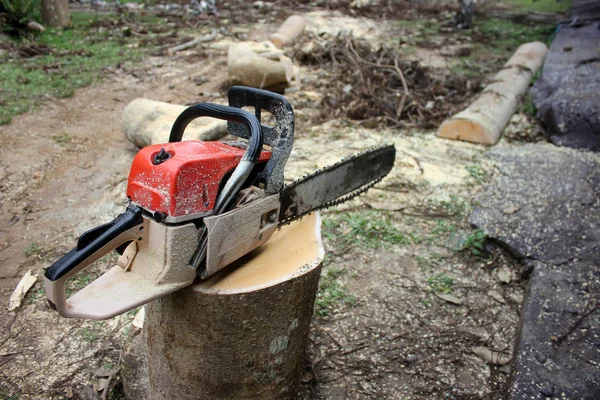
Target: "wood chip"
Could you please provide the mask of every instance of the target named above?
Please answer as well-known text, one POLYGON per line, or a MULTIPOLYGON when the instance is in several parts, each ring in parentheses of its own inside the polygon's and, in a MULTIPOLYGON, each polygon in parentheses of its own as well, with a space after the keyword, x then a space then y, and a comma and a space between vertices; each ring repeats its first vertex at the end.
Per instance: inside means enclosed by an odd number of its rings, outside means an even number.
POLYGON ((435 293, 436 296, 441 299, 445 301, 453 304, 460 305, 462 304, 462 300, 451 294, 443 293, 435 293))
POLYGON ((492 290, 488 292, 488 295, 498 302, 502 304, 506 304, 506 302, 504 298, 500 292, 495 290, 492 290))
POLYGON ((144 324, 145 314, 145 307, 142 307, 136 314, 132 322, 133 326, 139 329, 142 329, 144 324))
POLYGON ((474 353, 480 357, 485 361, 492 364, 497 365, 503 365, 507 364, 511 361, 511 357, 509 355, 495 351, 493 351, 486 347, 482 346, 472 347, 473 354, 474 353))
POLYGON ((498 269, 497 276, 498 280, 503 283, 509 284, 512 280, 512 275, 510 270, 506 267, 502 267, 498 269))
POLYGON ((37 277, 31 274, 31 271, 27 271, 18 284, 10 297, 8 310, 13 311, 21 305, 23 299, 27 293, 35 283, 37 279, 37 277))

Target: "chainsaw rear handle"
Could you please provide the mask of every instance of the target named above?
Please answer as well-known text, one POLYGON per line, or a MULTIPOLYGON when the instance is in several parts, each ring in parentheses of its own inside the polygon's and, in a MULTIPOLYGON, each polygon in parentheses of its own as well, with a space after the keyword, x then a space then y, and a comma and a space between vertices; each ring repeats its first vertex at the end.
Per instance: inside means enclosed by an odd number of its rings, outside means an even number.
POLYGON ((170 133, 169 142, 177 142, 181 141, 185 129, 191 121, 197 118, 204 117, 210 117, 237 123, 244 124, 250 132, 248 148, 240 161, 249 161, 254 164, 258 161, 262 149, 263 141, 261 126, 259 120, 251 113, 245 110, 239 108, 209 103, 201 103, 189 107, 180 114, 173 125, 170 133))
POLYGON ((45 280, 46 294, 51 307, 57 310, 62 316, 76 316, 71 314, 72 304, 68 303, 65 284, 69 278, 87 268, 100 258, 114 250, 133 241, 139 240, 145 237, 142 209, 133 205, 129 205, 124 213, 120 215, 113 221, 90 230, 81 235, 75 248, 53 264, 45 273, 45 280))
POLYGON ((73 249, 47 269, 44 276, 51 281, 55 281, 72 272, 78 266, 84 265, 88 266, 96 260, 125 243, 137 239, 140 235, 143 229, 142 209, 133 205, 129 205, 124 213, 120 215, 113 221, 90 230, 81 235, 75 248, 73 249))

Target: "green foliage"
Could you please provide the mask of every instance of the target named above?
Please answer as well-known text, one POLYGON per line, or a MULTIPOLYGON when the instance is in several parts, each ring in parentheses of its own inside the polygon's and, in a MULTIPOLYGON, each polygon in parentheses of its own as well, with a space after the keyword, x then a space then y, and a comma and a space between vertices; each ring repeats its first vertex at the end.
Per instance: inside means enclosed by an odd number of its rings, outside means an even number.
POLYGON ((90 343, 96 341, 98 338, 98 334, 95 328, 91 327, 84 327, 79 331, 79 335, 83 341, 90 343))
POLYGON ((486 170, 484 170, 482 166, 478 164, 474 164, 466 167, 472 179, 479 184, 480 184, 484 182, 488 175, 486 170))
POLYGON ((24 253, 26 257, 34 257, 38 259, 39 260, 44 260, 46 257, 48 253, 48 249, 46 248, 41 244, 36 242, 32 242, 25 248, 24 253))
POLYGON ((65 145, 70 143, 72 139, 67 133, 60 135, 52 135, 51 138, 54 142, 61 145, 65 145))
POLYGON ((83 288, 93 281, 97 278, 98 274, 90 273, 80 273, 75 275, 66 282, 65 287, 65 291, 68 298, 74 293, 83 288))
POLYGON ((438 200, 428 199, 426 204, 431 208, 435 210, 443 211, 451 217, 456 217, 460 218, 467 212, 469 207, 467 203, 462 198, 455 194, 451 194, 447 199, 442 200, 438 200))
POLYGON ((38 9, 39 1, 37 0, 0 0, 0 2, 6 11, 6 21, 5 19, 6 26, 2 28, 8 32, 13 31, 17 33, 22 33, 28 21, 34 20, 38 9))
POLYGON ((19 40, 11 40, 7 45, 16 49, 0 57, 0 125, 10 123, 12 116, 33 110, 45 99, 54 97, 61 98, 73 96, 76 89, 98 82, 108 72, 108 68, 129 62, 139 61, 145 53, 151 50, 152 46, 143 47, 138 45, 141 40, 151 40, 153 27, 157 26, 157 17, 135 17, 134 24, 143 26, 149 33, 143 38, 123 34, 121 27, 130 20, 121 20, 114 16, 95 16, 73 13, 71 16, 73 25, 70 29, 48 28, 37 36, 35 41, 19 40), (19 48, 39 50, 41 54, 34 57, 19 57, 19 48))
POLYGON ((427 283, 428 285, 434 292, 448 294, 452 292, 454 283, 453 279, 443 274, 440 274, 433 277, 428 278, 427 283))
POLYGON ((390 245, 406 245, 417 242, 419 239, 411 235, 400 232, 393 224, 389 215, 380 211, 364 210, 366 211, 345 212, 329 215, 324 218, 324 235, 330 240, 342 245, 358 245, 362 247, 375 249, 384 248, 390 245))
POLYGON ((572 4, 571 0, 503 0, 506 2, 512 4, 516 11, 531 12, 556 12, 561 13, 566 12, 570 8, 572 4))
POLYGON ((319 289, 315 301, 315 313, 321 317, 328 316, 337 304, 346 304, 354 307, 357 303, 357 299, 350 294, 348 294, 346 289, 339 281, 339 279, 346 271, 331 267, 321 277, 319 284, 319 289))
POLYGON ((486 252, 484 248, 486 237, 485 233, 481 230, 477 229, 468 234, 465 239, 462 246, 463 250, 469 250, 474 256, 482 257, 486 252))

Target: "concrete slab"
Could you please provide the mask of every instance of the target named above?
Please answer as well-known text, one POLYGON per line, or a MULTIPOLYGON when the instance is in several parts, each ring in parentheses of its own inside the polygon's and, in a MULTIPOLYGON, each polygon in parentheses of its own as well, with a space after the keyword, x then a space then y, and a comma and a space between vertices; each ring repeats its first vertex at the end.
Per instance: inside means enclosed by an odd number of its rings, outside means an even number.
POLYGON ((554 398, 579 400, 588 399, 600 399, 600 159, 592 153, 586 153, 545 144, 535 144, 518 147, 496 147, 487 154, 496 163, 499 173, 478 199, 470 221, 522 260, 530 279, 528 294, 522 308, 521 326, 513 364, 508 399, 533 399, 554 398))

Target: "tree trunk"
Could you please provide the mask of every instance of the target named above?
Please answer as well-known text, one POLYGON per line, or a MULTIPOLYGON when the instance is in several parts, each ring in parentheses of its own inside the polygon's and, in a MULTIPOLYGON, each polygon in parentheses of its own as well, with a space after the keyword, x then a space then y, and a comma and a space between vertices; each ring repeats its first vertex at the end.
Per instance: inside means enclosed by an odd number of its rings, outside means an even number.
POLYGON ((479 97, 464 110, 442 123, 437 132, 438 136, 451 139, 455 139, 484 144, 495 144, 517 108, 520 100, 527 91, 533 75, 541 68, 548 50, 542 42, 533 42, 521 45, 505 65, 495 76, 479 97))
POLYGON ((303 360, 318 282, 323 251, 320 239, 320 219, 316 213, 276 232, 268 242, 253 253, 204 281, 147 305, 144 327, 148 351, 149 400, 194 399, 261 399, 266 400, 297 399, 303 360))
POLYGON ((49 27, 63 27, 70 26, 71 22, 69 9, 68 0, 41 0, 41 10, 42 20, 45 25, 49 27))

